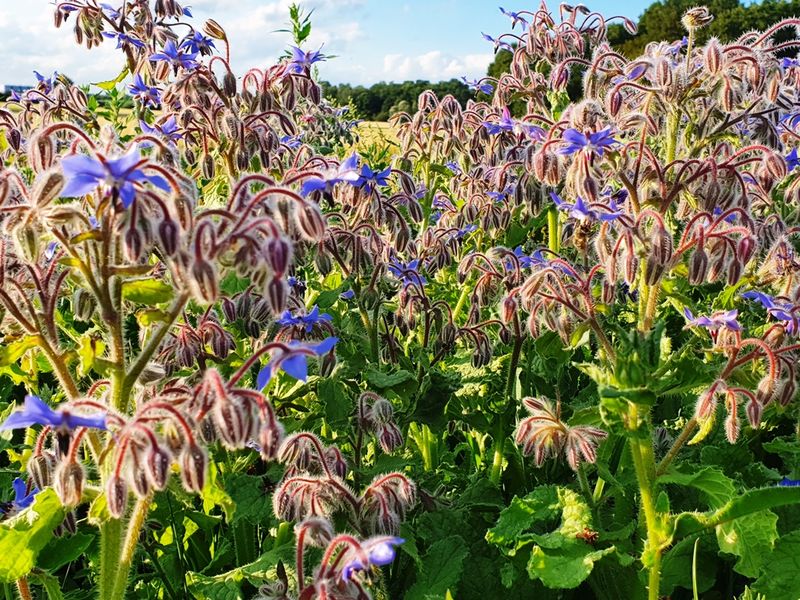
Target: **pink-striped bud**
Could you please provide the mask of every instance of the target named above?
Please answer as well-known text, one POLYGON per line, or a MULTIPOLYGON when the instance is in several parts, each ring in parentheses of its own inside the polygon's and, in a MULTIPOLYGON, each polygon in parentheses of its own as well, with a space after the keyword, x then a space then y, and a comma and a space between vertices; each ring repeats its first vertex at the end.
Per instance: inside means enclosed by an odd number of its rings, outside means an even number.
POLYGON ((112 475, 107 481, 105 486, 107 506, 110 514, 115 518, 119 518, 124 514, 127 507, 128 499, 128 488, 127 484, 123 478, 117 475, 112 475))
POLYGON ((763 413, 763 406, 759 401, 751 400, 747 402, 746 411, 749 423, 754 429, 758 429, 760 426, 763 413))
POLYGON ((200 446, 195 443, 189 443, 183 450, 180 455, 181 477, 184 488, 189 492, 200 493, 204 486, 208 459, 206 453, 200 446))
POLYGON ((145 459, 145 470, 154 488, 159 491, 164 490, 167 484, 170 472, 170 467, 172 463, 172 457, 167 449, 160 447, 153 447, 147 453, 145 459))
POLYGON ((54 476, 53 486, 63 505, 68 508, 73 508, 77 506, 81 503, 83 489, 85 481, 85 472, 82 465, 74 461, 62 461, 56 468, 54 476))

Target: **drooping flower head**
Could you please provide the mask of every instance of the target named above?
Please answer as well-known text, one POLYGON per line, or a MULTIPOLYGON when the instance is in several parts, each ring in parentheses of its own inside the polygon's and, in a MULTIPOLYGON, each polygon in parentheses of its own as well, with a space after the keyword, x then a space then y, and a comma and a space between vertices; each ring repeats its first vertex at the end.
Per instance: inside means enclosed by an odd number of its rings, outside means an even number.
POLYGON ((596 153, 598 156, 602 156, 606 150, 611 150, 618 142, 613 136, 611 128, 610 127, 587 135, 575 129, 571 128, 565 130, 562 139, 565 145, 559 150, 559 154, 570 155, 583 150, 596 153))
POLYGON ((0 514, 8 515, 16 513, 28 507, 33 503, 35 496, 39 491, 37 487, 28 492, 26 483, 20 478, 15 478, 12 484, 14 495, 14 499, 4 505, 0 505, 0 514))
POLYGON ((318 177, 312 177, 305 180, 301 187, 301 195, 304 197, 315 191, 323 190, 330 191, 333 187, 339 183, 349 183, 357 186, 360 179, 360 175, 358 169, 359 158, 358 154, 354 152, 344 161, 337 167, 329 170, 318 177))
POLYGON ((128 209, 135 199, 136 186, 147 182, 164 191, 169 191, 170 186, 162 176, 146 174, 140 166, 142 161, 138 148, 134 147, 129 153, 117 158, 107 158, 99 154, 96 157, 82 154, 66 155, 61 161, 61 167, 67 183, 60 193, 64 197, 79 197, 90 193, 102 186, 116 198, 121 200, 123 208, 128 209))
POLYGON ((396 258, 392 258, 387 266, 389 272, 402 282, 404 286, 415 285, 422 287, 427 283, 426 279, 419 273, 419 259, 412 260, 407 263, 402 262, 396 258))
POLYGON ((332 351, 338 341, 338 337, 330 337, 320 342, 307 344, 296 342, 290 343, 287 350, 282 350, 272 356, 270 360, 259 372, 257 376, 256 387, 260 390, 264 388, 277 371, 281 370, 292 377, 301 381, 306 381, 308 374, 307 358, 311 356, 322 356, 332 351))
POLYGON ((482 93, 487 95, 491 95, 494 91, 494 87, 492 83, 484 80, 469 80, 466 76, 462 76, 461 80, 473 91, 482 93))
POLYGON ((702 327, 714 331, 725 328, 731 331, 741 331, 741 325, 737 322, 738 310, 720 311, 713 313, 709 316, 694 316, 690 309, 684 307, 684 315, 687 319, 687 323, 686 327, 702 327))
POLYGON ((605 211, 592 208, 590 204, 586 203, 579 195, 574 203, 568 203, 563 200, 554 192, 550 192, 550 196, 558 210, 567 212, 569 216, 580 221, 613 221, 620 217, 623 213, 615 209, 617 204, 613 204, 605 211))
POLYGON ((361 169, 359 178, 356 184, 357 186, 370 191, 377 187, 382 187, 388 185, 388 179, 391 174, 392 169, 389 167, 381 171, 375 171, 368 165, 364 164, 361 169))
POLYGON ((183 137, 179 130, 175 115, 171 115, 164 121, 160 123, 155 123, 151 126, 145 120, 140 120, 140 126, 143 132, 159 137, 163 137, 172 142, 176 142, 183 137))
POLYGON ((184 39, 181 43, 180 49, 190 53, 205 55, 210 55, 216 49, 213 40, 199 31, 194 31, 193 34, 184 39))
POLYGON ((365 540, 362 544, 362 548, 366 554, 367 560, 365 565, 361 558, 352 555, 345 559, 341 574, 342 579, 346 582, 350 580, 357 572, 366 570, 373 566, 379 567, 390 564, 396 557, 396 547, 406 541, 402 538, 391 536, 380 536, 365 540))
POLYGON ((333 319, 329 313, 321 313, 318 306, 314 305, 313 309, 308 314, 300 314, 294 317, 288 309, 278 318, 276 323, 284 327, 293 327, 298 326, 304 329, 306 333, 310 333, 315 326, 323 322, 329 322, 333 319))
POLYGON ((22 409, 13 412, 0 426, 0 431, 14 429, 25 428, 35 425, 51 426, 55 429, 69 431, 81 427, 85 427, 106 430, 106 413, 97 413, 85 415, 72 412, 68 404, 55 409, 51 408, 37 396, 30 394, 25 397, 22 409))
POLYGON ((132 96, 144 105, 153 108, 159 106, 161 102, 160 91, 157 87, 147 85, 140 74, 136 74, 133 83, 129 85, 129 91, 132 96))
POLYGON ((188 70, 195 70, 199 65, 196 59, 198 53, 184 51, 179 48, 171 38, 165 44, 161 52, 150 55, 150 60, 154 62, 167 62, 176 72, 181 68, 188 70))

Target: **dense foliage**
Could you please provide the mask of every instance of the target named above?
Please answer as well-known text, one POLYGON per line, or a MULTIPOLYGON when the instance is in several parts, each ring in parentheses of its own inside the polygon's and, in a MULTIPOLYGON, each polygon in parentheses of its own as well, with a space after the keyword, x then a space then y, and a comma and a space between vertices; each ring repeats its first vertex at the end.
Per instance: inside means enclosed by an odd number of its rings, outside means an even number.
POLYGON ((606 20, 580 6, 506 13, 513 31, 490 39, 511 53, 509 73, 472 83, 476 101, 422 92, 416 109, 393 116, 401 148, 395 157, 352 154, 349 115, 323 100, 313 67, 327 57, 304 45, 312 24, 298 8, 292 10, 294 45, 278 64, 237 75, 229 69, 229 39, 216 20, 194 29, 189 11, 173 0, 129 0, 117 7, 88 0, 59 0, 55 25, 73 27, 77 41, 92 47, 112 37, 126 62, 103 107, 65 78, 41 76, 37 86, 0 107, 0 257, 1 488, 0 579, 22 597, 141 599, 586 598, 732 597, 795 600, 800 527, 800 453, 797 400, 800 306, 796 259, 800 64, 780 32, 799 26, 794 18, 729 42, 697 40, 714 18, 704 7, 683 14, 686 39, 649 44, 637 58, 627 59, 608 45, 606 20), (577 101, 565 91, 573 70, 584 73, 577 101))

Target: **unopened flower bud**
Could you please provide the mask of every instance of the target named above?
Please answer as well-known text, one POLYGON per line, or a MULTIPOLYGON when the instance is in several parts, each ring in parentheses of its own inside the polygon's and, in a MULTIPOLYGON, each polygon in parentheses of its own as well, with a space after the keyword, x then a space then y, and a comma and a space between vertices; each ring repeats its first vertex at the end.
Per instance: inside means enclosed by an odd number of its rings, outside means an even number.
POLYGON ((758 429, 760 426, 763 413, 763 405, 757 401, 751 400, 747 402, 746 411, 749 423, 754 429, 758 429))
POLYGON ((324 218, 318 206, 309 202, 305 202, 298 206, 295 211, 296 221, 300 231, 306 239, 312 242, 316 242, 321 240, 325 232, 326 227, 324 218))
POLYGON ((288 285, 284 279, 275 277, 276 278, 271 278, 267 284, 266 293, 266 297, 270 304, 274 315, 279 315, 285 311, 289 292, 288 285))
POLYGON ((180 236, 180 232, 177 223, 170 217, 166 217, 159 222, 158 230, 159 240, 162 248, 166 256, 170 257, 175 255, 179 244, 180 236))
POLYGON ((83 489, 85 481, 85 473, 82 465, 74 461, 62 461, 56 468, 54 476, 53 486, 63 505, 68 508, 73 508, 77 506, 81 503, 83 489))
POLYGON ((189 492, 200 493, 204 486, 208 459, 206 453, 200 446, 195 443, 189 443, 183 450, 180 457, 181 477, 184 488, 189 492))
POLYGON ((127 484, 123 478, 117 475, 112 475, 107 481, 105 486, 107 507, 113 518, 119 518, 124 514, 127 507, 128 497, 128 489, 127 484))
POLYGON ((90 321, 94 312, 96 303, 93 294, 82 288, 76 288, 73 294, 72 306, 74 315, 76 319, 87 322, 90 321))
POLYGON ((52 456, 46 453, 32 456, 27 463, 27 471, 29 476, 35 487, 41 490, 51 485, 53 477, 53 471, 55 466, 55 462, 52 456))
POLYGON ((776 380, 769 375, 767 375, 762 378, 757 387, 756 392, 756 398, 761 405, 767 406, 774 397, 776 388, 776 380))
POLYGON ((160 491, 166 488, 172 462, 172 456, 166 449, 159 447, 155 447, 150 449, 145 458, 145 470, 154 488, 160 491))

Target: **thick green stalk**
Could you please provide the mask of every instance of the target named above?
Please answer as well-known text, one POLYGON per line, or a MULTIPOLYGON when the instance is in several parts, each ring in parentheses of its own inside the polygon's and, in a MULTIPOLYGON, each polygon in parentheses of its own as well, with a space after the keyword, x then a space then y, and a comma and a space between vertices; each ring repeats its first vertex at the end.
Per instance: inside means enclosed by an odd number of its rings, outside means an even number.
MULTIPOLYGON (((505 445, 508 427, 507 416, 514 415, 514 411, 505 410, 498 416, 494 434, 492 467, 489 479, 495 484, 499 483, 502 472, 505 445)), ((505 397, 508 403, 516 404, 516 392, 517 374, 523 339, 521 333, 518 315, 514 315, 514 343, 508 369, 505 393, 505 397)))
POLYGON ((112 600, 116 581, 116 571, 122 548, 122 534, 123 524, 121 519, 111 519, 100 525, 100 563, 99 586, 99 600, 112 600))
POLYGON ((238 565, 244 565, 254 561, 256 558, 256 536, 253 525, 245 520, 239 520, 236 524, 232 526, 233 532, 235 553, 238 565))
POLYGON ((560 251, 560 235, 561 237, 558 210, 554 207, 549 207, 547 216, 548 230, 548 247, 552 252, 557 253, 560 251))
MULTIPOLYGON (((150 507, 153 495, 149 495, 144 498, 138 499, 134 507, 133 512, 128 522, 124 545, 121 546, 121 552, 118 556, 118 562, 116 566, 112 595, 108 600, 124 600, 129 580, 132 562, 138 543, 140 534, 150 507)), ((175 541, 180 544, 180 539, 175 541)), ((101 600, 106 600, 104 595, 101 600)), ((120 524, 120 535, 122 529, 120 524)))
MULTIPOLYGON (((644 514, 647 538, 643 556, 643 560, 648 571, 648 600, 659 600, 659 593, 662 551, 661 527, 655 501, 655 459, 650 436, 640 437, 634 432, 629 439, 630 448, 640 494, 642 514, 644 514)), ((629 414, 629 421, 632 428, 636 429, 639 425, 638 413, 636 405, 632 404, 629 414)))

